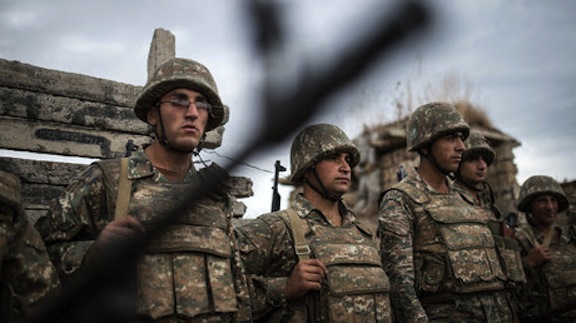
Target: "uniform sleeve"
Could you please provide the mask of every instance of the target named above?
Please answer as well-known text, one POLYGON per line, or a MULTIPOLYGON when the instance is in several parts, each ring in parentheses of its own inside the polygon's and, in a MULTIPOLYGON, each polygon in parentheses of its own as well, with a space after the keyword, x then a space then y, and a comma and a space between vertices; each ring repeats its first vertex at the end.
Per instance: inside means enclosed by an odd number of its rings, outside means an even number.
POLYGON ((101 169, 95 165, 91 165, 84 170, 66 189, 58 198, 52 201, 48 214, 38 220, 36 227, 45 243, 51 258, 64 284, 78 271, 81 266, 85 255, 102 229, 109 221, 112 216, 103 182, 103 175, 101 169))
POLYGON ((418 299, 415 288, 415 272, 413 258, 413 216, 401 192, 396 190, 390 190, 384 197, 379 206, 378 233, 381 242, 382 260, 384 268, 390 279, 391 287, 391 293, 390 298, 396 314, 401 321, 406 322, 427 322, 427 318, 424 310, 418 299))
POLYGON ((22 213, 19 221, 22 222, 23 228, 15 236, 13 248, 10 250, 8 266, 5 270, 6 277, 10 277, 8 284, 16 299, 17 304, 20 304, 25 311, 30 313, 37 309, 38 304, 50 296, 53 296, 60 292, 60 284, 57 273, 47 253, 44 245, 38 233, 25 217, 26 215, 22 213))
POLYGON ((262 216, 256 219, 245 222, 236 228, 236 232, 243 262, 249 281, 254 315, 254 319, 263 318, 276 308, 282 308, 286 306, 285 286, 290 273, 296 264, 296 256, 293 250, 293 245, 285 223, 278 217, 262 216))

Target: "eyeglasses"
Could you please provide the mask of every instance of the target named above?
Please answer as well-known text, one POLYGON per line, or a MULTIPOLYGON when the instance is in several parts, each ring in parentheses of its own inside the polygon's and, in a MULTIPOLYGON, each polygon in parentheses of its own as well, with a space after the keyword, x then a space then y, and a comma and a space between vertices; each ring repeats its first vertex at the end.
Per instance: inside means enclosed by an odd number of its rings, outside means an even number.
POLYGON ((188 109, 192 103, 195 105, 197 110, 200 111, 206 111, 210 113, 213 107, 211 104, 205 101, 190 101, 186 99, 173 98, 168 100, 158 102, 158 106, 165 103, 170 103, 172 107, 174 107, 180 109, 188 109))

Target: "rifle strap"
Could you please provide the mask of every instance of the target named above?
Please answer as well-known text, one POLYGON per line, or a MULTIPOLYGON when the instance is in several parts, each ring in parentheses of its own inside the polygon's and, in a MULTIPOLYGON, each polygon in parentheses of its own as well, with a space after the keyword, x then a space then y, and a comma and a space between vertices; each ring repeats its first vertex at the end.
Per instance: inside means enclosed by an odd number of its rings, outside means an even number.
POLYGON ((543 246, 547 248, 549 248, 550 243, 552 239, 554 236, 556 229, 555 231, 554 227, 551 227, 544 238, 542 245, 543 246))
POLYGON ((304 226, 308 224, 302 219, 298 215, 293 209, 290 208, 286 209, 292 230, 295 246, 295 251, 300 261, 301 260, 306 260, 310 259, 310 255, 311 251, 304 234, 304 226))
MULTIPOLYGON (((525 233, 531 243, 532 243, 533 247, 537 247, 541 245, 548 248, 551 241, 555 232, 555 230, 552 226, 545 236, 542 244, 539 244, 535 237, 531 229, 525 229, 523 233, 525 233)), ((521 303, 524 304, 526 303, 531 292, 535 284, 537 279, 537 275, 533 274, 531 278, 525 285, 524 291, 521 297, 521 303)))
POLYGON ((128 215, 128 211, 132 184, 132 180, 128 176, 128 166, 129 158, 121 158, 121 162, 117 195, 117 199, 115 209, 115 215, 114 219, 117 220, 122 218, 128 215))

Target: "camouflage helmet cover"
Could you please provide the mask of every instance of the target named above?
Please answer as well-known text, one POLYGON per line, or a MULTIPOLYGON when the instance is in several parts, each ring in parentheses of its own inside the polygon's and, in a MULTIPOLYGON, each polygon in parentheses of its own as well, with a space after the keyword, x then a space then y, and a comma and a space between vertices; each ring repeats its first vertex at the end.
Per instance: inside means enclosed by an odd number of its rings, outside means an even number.
POLYGON ((495 152, 488 141, 484 136, 480 134, 475 132, 471 132, 467 139, 465 143, 466 149, 463 154, 462 159, 465 160, 474 156, 480 155, 485 157, 487 165, 490 166, 493 162, 495 158, 495 152))
POLYGON ((207 97, 208 102, 213 105, 208 122, 206 126, 206 132, 219 126, 223 123, 225 115, 225 109, 218 93, 216 84, 209 70, 203 65, 193 60, 181 58, 172 58, 162 64, 157 68, 144 87, 134 107, 134 111, 137 117, 147 123, 147 116, 149 109, 157 103, 163 95, 172 90, 179 88, 185 88, 200 92, 207 97))
POLYGON ((353 169, 360 161, 360 154, 358 149, 341 129, 336 126, 329 124, 316 124, 303 129, 296 137, 293 142, 291 148, 291 175, 289 178, 293 184, 299 184, 303 182, 304 174, 317 163, 324 159, 327 156, 334 153, 349 153, 351 157, 350 166, 353 169))
POLYGON ((457 110, 451 104, 443 102, 435 102, 426 104, 421 106, 411 114, 407 128, 407 149, 410 151, 416 151, 437 139, 450 133, 459 131, 463 133, 466 139, 469 134, 469 126, 457 110))
POLYGON ((541 195, 554 195, 558 201, 558 212, 561 212, 565 210, 569 207, 569 202, 562 188, 552 177, 541 175, 529 177, 522 185, 519 194, 519 201, 517 207, 518 210, 525 213, 529 213, 529 205, 533 199, 541 195))

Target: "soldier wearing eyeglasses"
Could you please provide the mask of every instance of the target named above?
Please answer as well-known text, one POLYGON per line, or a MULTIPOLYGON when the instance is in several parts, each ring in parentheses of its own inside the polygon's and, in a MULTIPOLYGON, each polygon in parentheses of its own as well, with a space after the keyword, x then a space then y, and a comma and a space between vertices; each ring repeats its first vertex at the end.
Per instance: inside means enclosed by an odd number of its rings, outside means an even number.
MULTIPOLYGON (((199 63, 188 59, 174 58, 159 66, 145 86, 134 107, 135 115, 153 128, 155 139, 151 144, 134 152, 130 157, 93 163, 80 175, 52 205, 48 217, 39 220, 37 227, 42 234, 65 285, 72 278, 97 265, 105 254, 126 239, 141 236, 163 221, 163 217, 171 208, 189 197, 190 190, 209 181, 208 171, 218 168, 213 164, 197 171, 191 159, 201 148, 207 132, 223 124, 225 110, 212 75, 206 67, 199 63)), ((105 312, 127 321, 160 322, 218 322, 245 321, 250 319, 249 299, 231 226, 232 206, 230 194, 224 189, 195 200, 177 219, 162 227, 162 231, 143 247, 143 253, 126 275, 118 274, 120 283, 126 283, 128 292, 111 293, 103 298, 110 301, 98 308, 90 319, 111 320, 100 315, 105 312)))

